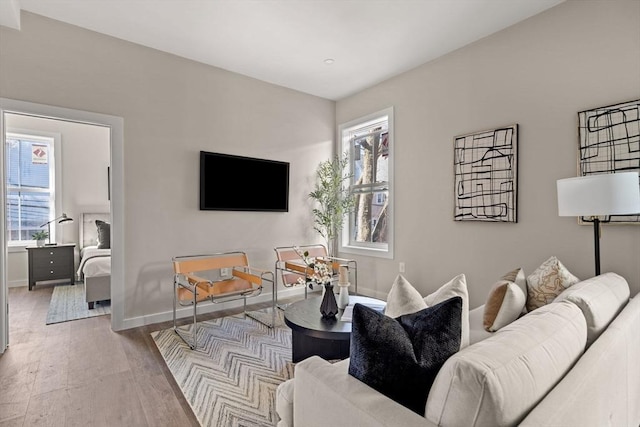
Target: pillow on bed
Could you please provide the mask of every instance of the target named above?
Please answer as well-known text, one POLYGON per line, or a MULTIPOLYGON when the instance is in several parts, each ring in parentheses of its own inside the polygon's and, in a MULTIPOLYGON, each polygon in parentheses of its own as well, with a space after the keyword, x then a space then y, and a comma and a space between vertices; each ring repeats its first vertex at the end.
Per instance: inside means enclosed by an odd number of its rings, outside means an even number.
POLYGON ((97 227, 98 241, 98 249, 110 249, 110 223, 100 220, 95 221, 97 227))

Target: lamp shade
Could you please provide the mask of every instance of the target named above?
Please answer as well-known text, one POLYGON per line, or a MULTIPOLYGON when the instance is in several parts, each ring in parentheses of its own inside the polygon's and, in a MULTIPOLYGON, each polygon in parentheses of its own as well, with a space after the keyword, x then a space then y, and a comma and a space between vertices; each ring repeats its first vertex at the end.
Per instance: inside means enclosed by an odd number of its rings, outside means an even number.
POLYGON ((73 219, 69 217, 68 217, 66 213, 63 213, 61 217, 58 218, 61 218, 60 221, 58 221, 59 224, 67 222, 73 222, 73 219))
POLYGON ((557 180, 558 216, 597 216, 635 214, 640 213, 640 189, 638 172, 624 172, 622 173, 600 174, 557 180))

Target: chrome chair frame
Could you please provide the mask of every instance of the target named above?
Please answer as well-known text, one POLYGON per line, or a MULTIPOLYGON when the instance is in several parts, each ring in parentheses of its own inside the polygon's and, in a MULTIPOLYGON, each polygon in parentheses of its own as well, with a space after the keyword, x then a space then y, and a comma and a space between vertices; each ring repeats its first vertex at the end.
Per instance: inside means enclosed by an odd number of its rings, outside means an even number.
POLYGON ((193 255, 177 256, 172 258, 174 269, 173 314, 173 329, 192 350, 196 349, 197 343, 197 308, 199 303, 210 302, 216 304, 243 299, 243 314, 271 328, 275 325, 275 279, 272 271, 258 269, 250 266, 246 253, 241 251, 232 251, 202 255, 193 255), (262 294, 264 281, 272 284, 272 308, 271 325, 247 312, 247 298, 262 294), (191 335, 177 326, 177 305, 186 306, 193 306, 193 327, 191 335), (211 272, 218 269, 219 280, 212 280, 200 277, 193 273, 211 272), (223 269, 230 269, 231 275, 223 278, 219 271, 223 269), (192 298, 180 298, 180 294, 187 295, 191 294, 192 298))
POLYGON ((276 256, 275 269, 275 306, 284 310, 287 306, 278 304, 278 297, 277 290, 279 277, 283 286, 287 288, 303 285, 296 282, 298 278, 303 278, 305 283, 305 300, 308 296, 308 289, 306 284, 308 276, 313 274, 313 270, 305 266, 302 259, 294 248, 298 248, 302 252, 308 251, 311 257, 331 263, 333 270, 333 279, 337 280, 340 265, 347 265, 350 271, 354 271, 354 279, 355 295, 357 295, 357 262, 352 259, 341 258, 328 256, 326 247, 321 244, 310 244, 312 245, 290 246, 285 246, 275 247, 276 256), (294 277, 295 281, 290 281, 285 278, 294 277))

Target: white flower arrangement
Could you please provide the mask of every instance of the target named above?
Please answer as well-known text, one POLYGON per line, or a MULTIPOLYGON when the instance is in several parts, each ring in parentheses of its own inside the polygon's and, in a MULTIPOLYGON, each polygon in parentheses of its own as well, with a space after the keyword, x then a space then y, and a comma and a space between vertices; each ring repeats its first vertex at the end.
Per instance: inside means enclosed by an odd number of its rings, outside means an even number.
POLYGON ((333 272, 331 264, 313 257, 309 257, 308 251, 302 252, 299 248, 294 246, 294 249, 308 267, 313 268, 313 274, 307 275, 305 279, 301 277, 296 281, 300 284, 307 284, 312 290, 314 282, 316 284, 325 285, 331 283, 333 272))

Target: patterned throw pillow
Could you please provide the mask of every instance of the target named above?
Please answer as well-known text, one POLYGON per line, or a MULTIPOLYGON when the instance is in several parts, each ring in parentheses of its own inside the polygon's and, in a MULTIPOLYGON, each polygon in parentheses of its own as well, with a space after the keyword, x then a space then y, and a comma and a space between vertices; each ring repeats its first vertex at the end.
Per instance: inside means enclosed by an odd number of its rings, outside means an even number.
POLYGON ((554 256, 552 256, 533 272, 531 275, 527 276, 527 298, 526 309, 530 312, 552 302, 559 294, 572 285, 580 281, 577 277, 570 273, 562 263, 554 256))
POLYGON ((462 297, 454 297, 443 302, 416 312, 395 318, 389 317, 361 304, 355 304, 353 312, 349 368, 349 374, 381 393, 424 417, 427 397, 438 372, 446 360, 460 348, 462 297))

